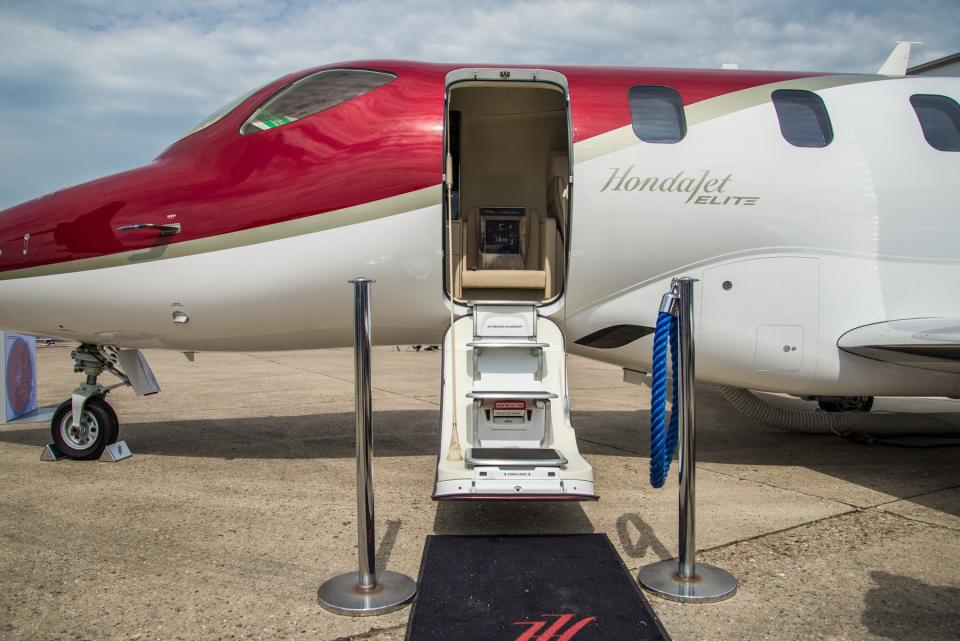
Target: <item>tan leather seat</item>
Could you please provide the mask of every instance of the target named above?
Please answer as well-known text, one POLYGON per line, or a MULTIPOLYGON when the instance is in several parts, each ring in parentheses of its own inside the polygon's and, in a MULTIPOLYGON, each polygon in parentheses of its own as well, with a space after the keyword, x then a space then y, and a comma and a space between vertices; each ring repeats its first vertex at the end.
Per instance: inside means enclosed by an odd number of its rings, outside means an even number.
POLYGON ((470 208, 465 218, 462 232, 464 245, 466 249, 466 261, 462 260, 461 285, 462 289, 516 289, 539 290, 536 295, 543 296, 548 287, 548 279, 541 250, 542 222, 539 212, 528 207, 526 211, 526 255, 523 270, 495 269, 480 269, 480 217, 478 208, 470 208))
POLYGON ((542 270, 491 270, 467 270, 462 275, 462 284, 466 288, 496 289, 500 288, 509 289, 530 289, 543 290, 546 285, 546 272, 542 270))

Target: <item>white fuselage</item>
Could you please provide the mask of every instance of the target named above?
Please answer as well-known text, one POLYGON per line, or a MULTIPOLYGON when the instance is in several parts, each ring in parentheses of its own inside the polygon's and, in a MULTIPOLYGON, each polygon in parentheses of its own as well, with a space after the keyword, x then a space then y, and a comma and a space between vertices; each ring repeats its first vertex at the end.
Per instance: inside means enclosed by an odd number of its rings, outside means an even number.
MULTIPOLYGON (((829 110, 835 138, 827 148, 799 148, 784 141, 770 100, 752 106, 728 107, 741 91, 687 106, 688 133, 680 144, 646 144, 625 127, 574 145, 569 275, 564 298, 550 316, 563 328, 569 351, 642 371, 650 361, 650 337, 611 350, 578 346, 575 341, 600 329, 621 324, 654 326, 661 296, 676 275, 697 277, 697 372, 704 381, 796 394, 959 395, 958 374, 902 368, 839 351, 838 337, 856 327, 889 320, 928 317, 960 317, 960 219, 958 215, 960 154, 934 150, 925 140, 908 97, 926 92, 960 98, 960 85, 953 79, 910 78, 836 86, 818 91, 829 110)), ((380 218, 233 248, 93 270, 0 281, 0 327, 94 343, 182 350, 274 350, 344 346, 352 344, 352 289, 345 281, 358 276, 373 278, 373 337, 380 344, 439 343, 450 316, 443 288, 442 215, 439 186, 424 192, 421 206, 380 218), (189 323, 173 323, 174 311, 187 313, 189 323)))

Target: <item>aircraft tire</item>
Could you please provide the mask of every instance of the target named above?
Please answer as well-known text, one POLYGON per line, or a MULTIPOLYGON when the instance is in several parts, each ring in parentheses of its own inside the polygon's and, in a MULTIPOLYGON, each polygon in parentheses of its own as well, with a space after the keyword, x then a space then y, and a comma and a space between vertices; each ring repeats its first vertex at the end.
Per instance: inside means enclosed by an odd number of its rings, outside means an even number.
POLYGON ((55 413, 51 422, 51 436, 56 446, 66 457, 76 460, 91 460, 99 458, 107 444, 115 442, 118 436, 119 426, 116 414, 102 396, 95 396, 88 399, 85 405, 82 420, 88 431, 86 435, 72 432, 72 401, 68 400, 61 404, 55 413))
POLYGON ((111 444, 116 443, 119 437, 119 419, 113 407, 107 402, 103 396, 97 396, 110 414, 112 419, 112 429, 107 444, 111 444))

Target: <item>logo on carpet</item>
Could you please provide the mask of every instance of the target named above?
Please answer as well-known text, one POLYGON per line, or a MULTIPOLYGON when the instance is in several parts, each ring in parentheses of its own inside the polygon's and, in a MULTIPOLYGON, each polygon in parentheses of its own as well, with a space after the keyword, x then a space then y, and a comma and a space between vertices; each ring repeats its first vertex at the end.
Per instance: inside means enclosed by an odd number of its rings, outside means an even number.
POLYGON ((552 622, 547 620, 539 621, 526 621, 514 622, 514 625, 530 626, 518 636, 514 641, 570 641, 585 627, 596 619, 596 617, 585 617, 575 622, 577 615, 573 614, 542 614, 544 618, 554 618, 552 622))

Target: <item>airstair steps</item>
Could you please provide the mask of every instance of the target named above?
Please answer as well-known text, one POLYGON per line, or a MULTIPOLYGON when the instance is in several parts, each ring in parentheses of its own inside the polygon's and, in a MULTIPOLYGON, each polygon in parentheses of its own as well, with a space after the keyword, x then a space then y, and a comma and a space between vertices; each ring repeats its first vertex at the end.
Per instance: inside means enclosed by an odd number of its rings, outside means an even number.
POLYGON ((456 320, 444 340, 440 454, 437 467, 436 499, 513 499, 542 500, 557 499, 594 500, 592 468, 578 452, 575 434, 569 417, 563 337, 558 326, 540 313, 533 303, 471 304, 471 313, 456 320))

